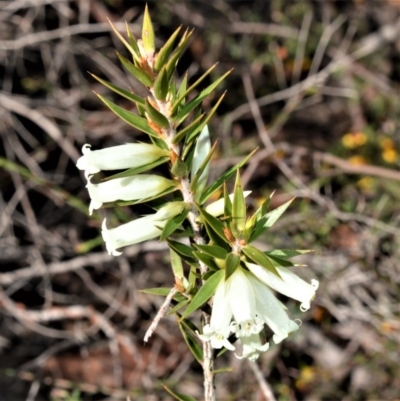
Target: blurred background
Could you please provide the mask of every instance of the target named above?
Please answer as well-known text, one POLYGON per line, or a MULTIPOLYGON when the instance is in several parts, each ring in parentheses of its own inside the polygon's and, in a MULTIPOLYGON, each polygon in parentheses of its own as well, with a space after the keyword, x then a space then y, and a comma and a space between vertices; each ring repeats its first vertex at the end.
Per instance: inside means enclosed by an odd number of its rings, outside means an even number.
MULTIPOLYGON (((278 206, 295 195, 297 200, 258 245, 266 250, 273 248, 311 249, 315 251, 297 258, 301 277, 320 279, 320 288, 310 311, 302 315, 295 303, 287 303, 292 317, 302 319, 302 329, 260 357, 258 365, 238 360, 230 352, 217 359, 217 369, 229 367, 233 370, 217 375, 218 397, 223 401, 322 400, 391 400, 400 399, 400 154, 400 0, 326 0, 182 1, 148 1, 159 47, 179 25, 195 28, 195 34, 178 68, 178 83, 187 69, 190 83, 216 62, 220 62, 202 88, 231 68, 235 69, 203 106, 208 111, 225 89, 227 94, 210 126, 212 137, 219 140, 219 154, 213 161, 211 181, 255 148, 260 149, 242 172, 246 188, 253 191, 248 201, 254 208, 274 191, 273 206, 278 206)), ((75 166, 82 145, 89 142, 95 149, 145 139, 102 105, 92 91, 102 94, 129 109, 131 105, 95 82, 89 71, 124 88, 144 92, 121 68, 114 50, 127 54, 107 24, 107 17, 123 32, 126 20, 138 38, 145 2, 118 0, 0 0, 0 400, 127 400, 170 400, 162 384, 201 400, 203 373, 188 350, 173 315, 163 319, 151 341, 144 346, 143 336, 164 299, 139 292, 143 288, 173 285, 166 246, 155 241, 128 247, 119 259, 107 255, 98 231, 105 215, 114 223, 131 220, 140 213, 140 208, 122 209, 115 215, 103 210, 88 218, 85 179, 75 166)))

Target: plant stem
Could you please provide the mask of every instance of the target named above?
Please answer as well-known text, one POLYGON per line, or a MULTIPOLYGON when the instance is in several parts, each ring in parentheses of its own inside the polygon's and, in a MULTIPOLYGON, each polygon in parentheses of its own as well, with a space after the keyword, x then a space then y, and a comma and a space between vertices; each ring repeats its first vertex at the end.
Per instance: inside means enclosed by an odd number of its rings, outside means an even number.
MULTIPOLYGON (((193 230, 195 243, 199 245, 205 244, 205 240, 201 233, 201 229, 197 221, 199 214, 195 205, 193 193, 190 189, 190 176, 189 174, 183 177, 178 177, 180 184, 180 188, 184 202, 188 204, 190 208, 188 215, 188 219, 193 230)), ((214 383, 214 376, 213 372, 214 366, 214 359, 213 350, 209 341, 202 341, 203 351, 203 359, 204 391, 205 401, 216 401, 216 397, 214 383)), ((169 128, 163 131, 167 138, 167 143, 170 149, 174 151, 178 157, 180 155, 180 151, 179 146, 172 144, 172 139, 176 134, 176 130, 170 116, 164 114, 169 122, 169 128)), ((165 113, 165 110, 168 110, 168 105, 163 101, 157 100, 152 90, 153 99, 157 104, 160 111, 165 113)), ((203 327, 210 322, 210 316, 207 312, 202 312, 202 323, 203 327)), ((205 264, 199 261, 201 275, 207 272, 208 268, 205 264)))

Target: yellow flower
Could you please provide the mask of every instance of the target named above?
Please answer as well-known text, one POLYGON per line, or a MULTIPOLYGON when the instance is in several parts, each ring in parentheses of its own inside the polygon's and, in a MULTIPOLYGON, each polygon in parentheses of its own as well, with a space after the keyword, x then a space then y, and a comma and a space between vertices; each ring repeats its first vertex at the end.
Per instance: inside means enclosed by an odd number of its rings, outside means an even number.
POLYGON ((363 145, 367 142, 367 138, 365 134, 361 132, 357 132, 353 133, 349 133, 345 134, 342 138, 342 142, 343 146, 347 148, 352 149, 359 147, 363 145))
POLYGON ((387 138, 382 138, 380 141, 380 145, 382 149, 391 149, 395 148, 395 144, 393 140, 391 138, 385 137, 387 138))
POLYGON ((355 155, 351 157, 347 160, 352 164, 358 166, 367 164, 367 162, 366 158, 360 155, 355 155))
POLYGON ((396 149, 392 148, 384 148, 384 150, 382 152, 382 157, 385 162, 391 164, 396 162, 398 158, 398 153, 396 149))
POLYGON ((357 182, 357 185, 360 189, 364 191, 368 191, 372 189, 374 183, 374 179, 372 177, 366 176, 362 178, 357 182))

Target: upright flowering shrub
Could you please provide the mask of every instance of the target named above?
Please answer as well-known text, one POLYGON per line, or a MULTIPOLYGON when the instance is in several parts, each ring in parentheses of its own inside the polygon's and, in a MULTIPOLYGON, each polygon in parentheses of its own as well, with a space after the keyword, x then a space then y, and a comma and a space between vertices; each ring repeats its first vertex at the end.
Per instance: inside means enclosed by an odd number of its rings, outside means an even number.
MULTIPOLYGON (((167 296, 166 307, 171 306, 187 343, 196 359, 202 364, 205 378, 205 400, 214 400, 213 369, 214 349, 225 348, 234 352, 237 357, 254 361, 271 346, 265 339, 264 329, 267 325, 273 333, 272 342, 279 343, 299 328, 299 324, 290 318, 284 306, 276 296, 276 292, 299 301, 301 312, 309 309, 318 285, 316 280, 307 283, 291 271, 293 264, 290 259, 306 251, 279 250, 264 252, 253 245, 254 241, 274 224, 292 201, 268 212, 269 199, 250 216, 244 199, 250 194, 242 189, 239 169, 250 159, 252 153, 210 184, 208 180, 211 160, 217 145, 212 145, 207 124, 222 100, 223 94, 208 113, 202 113, 201 103, 223 80, 229 72, 193 96, 205 77, 212 71, 212 67, 192 85, 188 85, 186 76, 178 82, 175 73, 177 63, 192 35, 192 31, 185 31, 175 47, 181 28, 177 29, 163 46, 156 52, 153 27, 146 6, 141 39, 135 39, 127 25, 126 38, 113 27, 115 33, 128 50, 131 60, 119 55, 122 65, 147 89, 147 96, 143 97, 95 76, 99 82, 131 102, 137 108, 137 114, 123 108, 98 94, 100 99, 120 118, 149 137, 149 143, 129 143, 93 151, 88 143, 84 145, 76 167, 84 171, 91 200, 89 208, 91 212, 105 205, 115 207, 145 203, 153 207, 155 212, 113 228, 105 219, 102 225, 102 235, 109 253, 118 257, 125 246, 156 238, 167 241, 170 249, 172 271, 175 281, 174 288, 153 289, 147 291, 167 296), (202 311, 202 328, 188 321, 190 315, 198 309, 202 311), (165 177, 151 171, 155 167, 166 162, 169 169, 169 176, 165 177), (233 193, 228 193, 227 182, 236 175, 233 193), (210 203, 210 198, 219 194, 221 198, 210 203)), ((162 308, 155 322, 159 320, 166 308, 162 308)), ((155 323, 146 336, 146 341, 154 329, 155 323)), ((182 397, 169 390, 178 399, 191 399, 182 397)))

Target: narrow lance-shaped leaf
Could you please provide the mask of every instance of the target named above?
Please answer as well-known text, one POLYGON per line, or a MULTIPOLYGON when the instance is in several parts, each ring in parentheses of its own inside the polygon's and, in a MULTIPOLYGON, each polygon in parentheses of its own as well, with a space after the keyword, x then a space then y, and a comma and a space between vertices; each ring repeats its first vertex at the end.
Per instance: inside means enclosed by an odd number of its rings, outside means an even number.
POLYGON ((220 177, 211 185, 203 192, 200 198, 200 204, 202 204, 207 201, 209 197, 213 195, 224 183, 225 182, 230 179, 237 169, 241 168, 251 157, 257 150, 256 148, 254 151, 250 153, 250 154, 237 164, 230 169, 220 177))
POLYGON ((225 260, 226 257, 228 253, 224 248, 214 245, 200 245, 194 244, 195 247, 201 251, 215 258, 225 260))
POLYGON ((169 124, 168 120, 164 115, 154 108, 154 106, 150 103, 148 99, 146 99, 145 104, 146 111, 148 115, 148 116, 155 124, 164 129, 169 128, 169 124))
POLYGON ((304 254, 311 252, 313 251, 309 250, 295 250, 282 249, 278 250, 273 250, 264 252, 265 254, 282 258, 287 259, 288 259, 304 254))
POLYGON ((203 253, 199 251, 193 251, 193 253, 197 259, 208 267, 213 271, 217 271, 220 270, 218 266, 216 264, 214 260, 210 255, 203 253))
MULTIPOLYGON (((182 321, 178 323, 185 341, 188 346, 189 349, 192 353, 195 359, 201 364, 203 361, 203 354, 201 346, 198 344, 197 339, 192 333, 190 329, 183 323, 187 320, 182 321)), ((188 400, 182 399, 183 400, 187 401, 188 400)))
POLYGON ((140 52, 137 43, 135 39, 127 21, 125 22, 126 26, 126 30, 130 46, 131 46, 134 52, 133 57, 134 61, 138 63, 140 62, 140 56, 139 58, 140 52))
POLYGON ((196 129, 196 125, 197 126, 201 125, 199 124, 202 118, 204 117, 205 113, 202 113, 196 118, 186 127, 184 128, 175 135, 172 141, 173 144, 177 144, 177 143, 181 142, 181 141, 193 128, 196 129))
POLYGON ((156 71, 160 71, 166 64, 169 57, 172 51, 173 47, 173 45, 181 29, 181 25, 171 36, 159 51, 156 57, 155 62, 155 66, 154 66, 156 71))
POLYGON ((293 202, 294 198, 284 204, 266 214, 260 218, 256 224, 253 233, 250 238, 250 242, 254 241, 257 238, 266 230, 272 226, 281 216, 285 212, 289 205, 293 202))
POLYGON ((109 18, 107 18, 107 19, 113 30, 120 40, 125 46, 133 56, 135 59, 140 60, 140 55, 136 53, 134 48, 130 45, 118 31, 109 18))
POLYGON ((253 246, 248 244, 244 247, 242 247, 242 250, 245 255, 256 264, 265 268, 278 277, 281 278, 277 270, 273 264, 270 260, 264 253, 253 246))
POLYGON ((176 65, 179 59, 179 58, 185 49, 194 31, 190 31, 186 30, 178 46, 172 54, 167 64, 166 71, 167 69, 168 80, 170 80, 175 70, 176 65))
POLYGON ((189 211, 189 209, 184 209, 180 214, 168 220, 164 227, 160 237, 160 241, 166 240, 165 239, 179 228, 185 219, 189 211))
POLYGON ((210 277, 199 290, 194 297, 182 316, 182 319, 186 318, 192 313, 199 308, 209 300, 213 295, 224 274, 224 270, 219 270, 210 277))
POLYGON ((142 28, 142 38, 144 49, 145 49, 147 53, 153 53, 155 50, 155 38, 154 31, 150 15, 149 13, 147 4, 146 4, 142 28))
POLYGON ((223 241, 227 242, 227 240, 224 231, 224 225, 216 218, 210 214, 200 207, 196 205, 200 213, 204 220, 213 230, 223 241))
POLYGON ((108 81, 102 79, 91 73, 89 73, 89 74, 103 85, 120 95, 127 99, 136 103, 143 104, 144 106, 145 102, 144 99, 137 95, 133 93, 119 87, 115 85, 108 81))
POLYGON ((174 114, 177 110, 177 109, 184 98, 194 90, 214 69, 217 65, 219 63, 216 63, 208 69, 200 78, 187 89, 184 93, 180 94, 178 98, 175 102, 173 106, 171 114, 174 114))
POLYGON ((234 253, 228 253, 225 262, 225 280, 227 280, 236 270, 240 263, 240 257, 238 254, 234 253))
POLYGON ((243 231, 245 225, 246 219, 246 208, 245 199, 241 182, 240 174, 238 168, 237 172, 235 185, 234 190, 234 196, 232 210, 232 221, 233 225, 239 233, 243 231))
MULTIPOLYGON (((168 387, 167 385, 163 384, 164 389, 177 400, 180 401, 195 401, 197 400, 192 397, 188 396, 177 392, 168 387)), ((192 352, 192 350, 189 345, 189 348, 192 352)), ((185 336, 184 334, 185 342, 186 340, 185 336)), ((202 363, 202 361, 199 361, 199 363, 202 363)))
POLYGON ((232 70, 230 70, 205 89, 196 97, 183 107, 177 114, 175 118, 175 120, 179 122, 180 121, 186 118, 187 115, 207 97, 225 78, 229 75, 232 70))
POLYGON ((132 176, 152 169, 157 166, 167 162, 171 159, 168 157, 161 157, 160 159, 154 162, 138 167, 131 168, 120 173, 118 173, 114 175, 106 177, 103 181, 106 181, 111 180, 117 178, 122 178, 132 176))
POLYGON ((232 216, 232 204, 231 197, 228 191, 227 186, 225 181, 224 186, 224 211, 223 213, 225 217, 226 218, 230 219, 232 216))
POLYGON ((211 118, 215 113, 226 94, 226 92, 224 92, 213 107, 199 126, 188 135, 186 139, 186 143, 187 143, 195 139, 195 137, 199 131, 200 132, 205 127, 211 118))
POLYGON ((183 271, 183 267, 181 259, 179 255, 170 248, 170 255, 171 265, 173 272, 174 276, 178 278, 178 279, 182 279, 184 276, 183 271))
POLYGON ((100 95, 98 93, 97 95, 110 109, 112 111, 119 117, 126 122, 135 128, 151 136, 159 137, 153 129, 149 127, 147 120, 135 114, 124 109, 100 95))
POLYGON ((120 54, 117 51, 117 55, 119 59, 123 65, 127 70, 130 73, 145 86, 148 87, 152 86, 153 82, 151 77, 139 67, 135 65, 128 60, 120 54))
POLYGON ((154 83, 154 94, 156 98, 157 99, 163 101, 165 100, 168 93, 168 78, 166 73, 166 69, 164 66, 159 73, 154 83))

